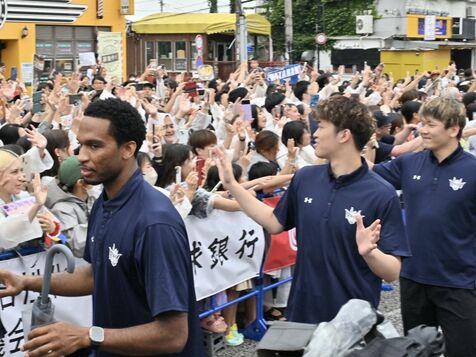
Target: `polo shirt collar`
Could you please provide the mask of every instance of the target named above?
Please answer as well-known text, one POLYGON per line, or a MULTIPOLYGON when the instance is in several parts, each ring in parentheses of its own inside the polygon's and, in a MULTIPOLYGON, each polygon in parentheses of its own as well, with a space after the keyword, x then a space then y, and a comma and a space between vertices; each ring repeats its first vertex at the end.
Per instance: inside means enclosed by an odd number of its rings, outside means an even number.
POLYGON ((363 176, 368 173, 368 166, 366 162, 362 157, 361 159, 362 165, 357 169, 349 174, 339 176, 337 179, 332 171, 330 163, 328 166, 328 172, 330 181, 334 183, 336 187, 345 186, 359 180, 363 176))
POLYGON ((106 192, 104 189, 103 194, 103 205, 104 209, 112 213, 117 210, 125 204, 128 200, 136 191, 139 186, 143 181, 143 176, 140 170, 141 169, 137 169, 127 182, 121 189, 115 197, 111 199, 107 199, 106 192))
POLYGON ((429 155, 432 162, 438 165, 444 165, 452 161, 461 155, 464 151, 460 144, 457 148, 457 149, 447 157, 443 160, 440 162, 438 162, 438 160, 431 150, 430 152, 429 150, 429 155))

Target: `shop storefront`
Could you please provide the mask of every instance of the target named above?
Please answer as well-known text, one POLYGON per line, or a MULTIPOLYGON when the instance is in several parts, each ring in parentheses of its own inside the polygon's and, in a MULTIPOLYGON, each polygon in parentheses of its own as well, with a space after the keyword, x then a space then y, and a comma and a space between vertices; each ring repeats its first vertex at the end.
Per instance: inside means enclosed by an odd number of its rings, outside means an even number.
MULTIPOLYGON (((79 54, 87 52, 97 52, 97 35, 99 31, 119 32, 123 34, 123 53, 122 58, 126 59, 126 40, 125 36, 126 22, 125 16, 134 14, 134 0, 84 0, 47 2, 36 0, 31 0, 28 7, 12 4, 8 4, 7 13, 2 17, 7 19, 0 31, 0 60, 6 64, 6 75, 16 71, 20 79, 25 74, 28 78, 30 73, 21 73, 30 69, 35 54, 43 58, 45 69, 58 70, 67 75, 73 71, 78 61, 79 54)), ((124 59, 123 68, 124 74, 127 65, 124 59)))
MULTIPOLYGON (((198 53, 195 42, 197 35, 201 36, 203 42, 202 53, 204 63, 214 65, 218 76, 227 78, 227 74, 235 69, 236 63, 234 34, 236 27, 236 15, 224 13, 190 13, 186 14, 170 13, 162 13, 149 16, 132 24, 132 31, 128 37, 128 73, 141 73, 152 60, 157 60, 158 65, 163 65, 172 72, 193 72, 196 68, 196 59, 198 53)), ((255 14, 247 14, 248 46, 249 55, 257 57, 264 62, 269 61, 272 51, 270 45, 271 25, 263 16, 255 14)))

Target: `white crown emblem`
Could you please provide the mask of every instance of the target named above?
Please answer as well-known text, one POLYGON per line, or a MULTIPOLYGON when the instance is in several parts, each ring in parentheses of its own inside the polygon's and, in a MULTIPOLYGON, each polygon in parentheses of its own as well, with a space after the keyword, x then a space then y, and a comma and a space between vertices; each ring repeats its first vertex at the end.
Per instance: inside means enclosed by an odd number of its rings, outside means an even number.
POLYGON ((462 178, 456 179, 456 177, 453 177, 453 179, 449 179, 449 184, 451 188, 455 191, 461 190, 464 186, 467 183, 462 181, 464 180, 462 178))
POLYGON ((113 267, 117 266, 118 262, 119 259, 122 255, 115 246, 115 244, 114 243, 112 247, 113 248, 109 247, 109 259, 113 267))

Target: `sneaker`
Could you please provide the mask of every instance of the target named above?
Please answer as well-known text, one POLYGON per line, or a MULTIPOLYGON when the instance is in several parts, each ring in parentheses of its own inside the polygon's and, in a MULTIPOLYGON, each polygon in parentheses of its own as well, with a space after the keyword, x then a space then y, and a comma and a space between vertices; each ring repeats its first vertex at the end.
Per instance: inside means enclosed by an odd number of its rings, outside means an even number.
POLYGON ((238 332, 238 328, 236 323, 230 327, 230 334, 232 334, 236 337, 242 340, 244 340, 244 335, 238 332))
POLYGON ((225 336, 225 340, 228 347, 229 346, 233 347, 241 345, 244 341, 242 338, 240 338, 237 336, 230 330, 229 334, 225 336))

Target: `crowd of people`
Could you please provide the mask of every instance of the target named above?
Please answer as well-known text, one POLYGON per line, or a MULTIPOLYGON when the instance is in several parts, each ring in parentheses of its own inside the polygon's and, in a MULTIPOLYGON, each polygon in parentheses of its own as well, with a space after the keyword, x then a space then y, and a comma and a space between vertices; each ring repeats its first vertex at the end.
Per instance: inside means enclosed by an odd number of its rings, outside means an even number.
MULTIPOLYGON (((405 331, 421 324, 441 327, 446 339, 447 356, 476 356, 476 268, 474 224, 476 220, 476 73, 471 69, 459 71, 452 61, 444 71, 423 71, 395 80, 382 64, 372 68, 366 65, 361 73, 347 74, 342 66, 335 73, 316 70, 305 65, 294 84, 288 78, 271 84, 256 60, 243 64, 225 80, 200 80, 199 75, 171 74, 162 66, 150 66, 141 74, 131 74, 124 83, 109 77, 104 67, 96 66, 82 73, 79 69, 68 78, 56 72, 29 97, 22 82, 3 78, 0 89, 0 201, 4 207, 29 199, 28 210, 18 214, 0 211, 0 248, 7 250, 25 245, 68 244, 75 255, 88 262, 73 274, 53 274, 51 293, 68 296, 93 295, 93 327, 79 327, 61 322, 33 329, 23 348, 32 356, 62 356, 93 348, 97 356, 138 355, 203 356, 201 329, 224 334, 229 347, 243 343, 243 335, 238 332, 236 305, 199 321, 198 314, 207 302, 196 303, 188 239, 183 219, 189 215, 204 219, 214 210, 243 211, 271 234, 296 228, 298 253, 295 267, 271 273, 272 277, 294 276, 291 289, 283 285, 264 302, 266 319, 313 323, 331 320, 347 300, 360 297, 378 308, 381 282, 400 279, 402 316, 405 331), (285 190, 275 210, 259 200, 262 195, 285 190)), ((41 290, 41 277, 19 277, 7 271, 0 271, 0 278, 6 286, 0 297, 41 290)), ((225 291, 230 301, 254 286, 251 280, 225 291)), ((256 319, 254 301, 249 300, 242 328, 256 319)))

